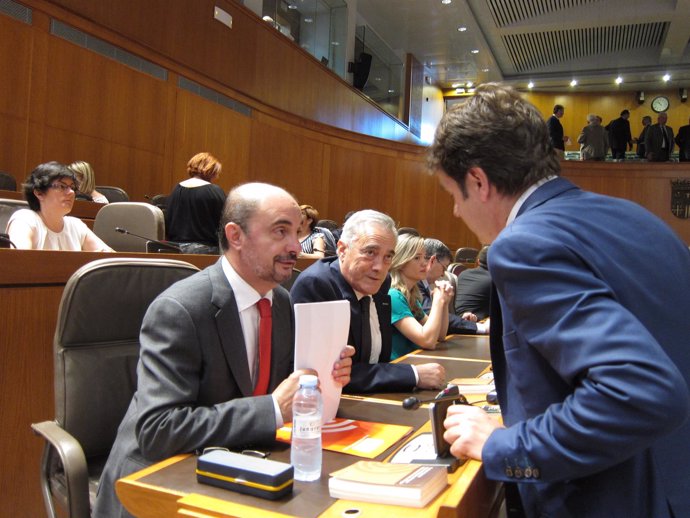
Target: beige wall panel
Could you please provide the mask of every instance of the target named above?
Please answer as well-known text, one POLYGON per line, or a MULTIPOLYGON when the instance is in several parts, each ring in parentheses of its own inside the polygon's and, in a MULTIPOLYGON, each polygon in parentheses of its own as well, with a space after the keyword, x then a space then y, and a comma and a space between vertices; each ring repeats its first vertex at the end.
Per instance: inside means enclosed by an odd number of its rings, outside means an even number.
POLYGON ((255 121, 252 126, 250 154, 250 169, 249 178, 253 181, 261 181, 276 184, 290 191, 297 199, 300 204, 310 204, 322 213, 328 210, 328 205, 324 203, 326 186, 323 178, 324 144, 292 128, 292 130, 262 122, 255 121))
POLYGON ((175 183, 187 178, 186 165, 190 158, 197 153, 205 151, 215 156, 221 161, 223 168, 220 176, 216 183, 227 192, 234 185, 247 181, 249 169, 250 136, 252 125, 251 118, 207 100, 184 90, 177 89, 174 128, 174 143, 172 151, 174 158, 174 165, 171 175, 171 181, 164 185, 169 191, 175 183))

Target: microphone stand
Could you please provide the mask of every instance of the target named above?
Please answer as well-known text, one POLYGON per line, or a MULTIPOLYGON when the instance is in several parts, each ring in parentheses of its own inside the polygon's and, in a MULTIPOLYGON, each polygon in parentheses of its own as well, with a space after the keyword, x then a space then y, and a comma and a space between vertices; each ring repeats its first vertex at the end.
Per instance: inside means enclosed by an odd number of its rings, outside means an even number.
MULTIPOLYGON (((181 249, 178 245, 161 241, 154 239, 149 238, 135 234, 121 227, 115 227, 116 232, 128 235, 144 240, 148 242, 155 243, 163 248, 162 252, 167 250, 171 253, 181 253, 181 249)), ((158 251, 161 252, 161 250, 158 251)))

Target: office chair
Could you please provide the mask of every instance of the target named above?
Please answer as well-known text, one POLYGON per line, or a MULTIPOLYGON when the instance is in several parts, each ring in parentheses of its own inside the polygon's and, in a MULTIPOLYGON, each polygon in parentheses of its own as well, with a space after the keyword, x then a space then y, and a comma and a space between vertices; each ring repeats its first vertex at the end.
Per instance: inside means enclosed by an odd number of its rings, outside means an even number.
POLYGON ((158 207, 165 213, 167 206, 168 195, 158 194, 150 198, 150 203, 153 205, 158 207))
POLYGON ((28 203, 23 200, 0 198, 0 233, 4 233, 6 229, 7 224, 12 214, 16 211, 20 209, 28 209, 29 207, 28 203))
POLYGON ((146 240, 165 240, 165 222, 163 213, 161 209, 149 203, 137 202, 123 202, 104 205, 96 215, 93 229, 95 234, 113 249, 119 252, 147 252, 146 240), (124 229, 145 239, 116 231, 118 227, 124 229))
POLYGON ((15 191, 17 187, 16 180, 12 175, 4 171, 0 171, 0 189, 4 190, 15 191))
POLYGON ((107 198, 109 203, 125 202, 129 202, 129 197, 127 193, 122 189, 118 187, 110 186, 96 186, 96 190, 100 193, 107 198))
POLYGON ((471 267, 472 267, 471 264, 467 263, 459 263, 455 262, 450 264, 447 268, 447 272, 449 272, 453 274, 457 277, 462 271, 471 267))
POLYGON ((120 424, 136 388, 136 369, 139 353, 139 331, 146 310, 155 297, 175 282, 191 275, 199 269, 183 261, 142 258, 108 258, 87 263, 71 276, 64 289, 59 309, 54 341, 55 420, 31 424, 32 430, 46 441, 41 463, 41 486, 48 518, 55 518, 57 508, 70 518, 88 518, 96 495, 98 482, 120 424))
POLYGON ((479 250, 475 248, 469 247, 461 247, 456 250, 454 261, 456 263, 462 263, 474 265, 476 261, 479 250))

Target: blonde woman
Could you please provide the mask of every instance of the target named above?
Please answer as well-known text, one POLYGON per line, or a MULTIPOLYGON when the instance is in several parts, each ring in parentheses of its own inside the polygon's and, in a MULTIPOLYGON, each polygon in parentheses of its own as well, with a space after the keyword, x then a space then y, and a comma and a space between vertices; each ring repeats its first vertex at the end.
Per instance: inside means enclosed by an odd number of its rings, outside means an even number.
POLYGON ((79 193, 77 197, 79 199, 82 197, 89 201, 102 204, 109 204, 108 199, 95 189, 95 174, 90 164, 84 161, 75 161, 67 167, 76 174, 79 186, 79 193))
POLYGON ((409 234, 404 234, 398 238, 390 271, 392 281, 389 293, 391 300, 391 321, 394 327, 391 360, 399 357, 419 348, 434 349, 438 341, 444 339, 448 330, 448 306, 453 296, 453 289, 448 281, 437 281, 432 292, 432 305, 428 316, 422 309, 422 299, 417 283, 426 278, 428 262, 425 256, 424 238, 409 234))

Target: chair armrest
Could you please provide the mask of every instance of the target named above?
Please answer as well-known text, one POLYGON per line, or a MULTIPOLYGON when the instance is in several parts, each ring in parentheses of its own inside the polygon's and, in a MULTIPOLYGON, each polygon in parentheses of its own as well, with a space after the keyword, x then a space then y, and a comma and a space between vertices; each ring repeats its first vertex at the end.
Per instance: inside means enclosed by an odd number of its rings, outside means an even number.
POLYGON ((43 476, 48 477, 48 450, 52 445, 60 460, 64 469, 66 489, 68 494, 69 510, 69 517, 90 517, 90 510, 88 484, 88 470, 85 456, 82 448, 78 441, 70 434, 53 421, 45 421, 40 423, 35 423, 31 425, 32 430, 38 435, 42 436, 47 442, 43 457, 43 476))

